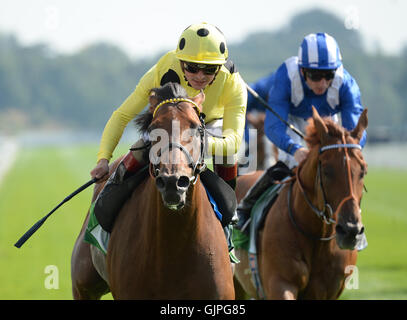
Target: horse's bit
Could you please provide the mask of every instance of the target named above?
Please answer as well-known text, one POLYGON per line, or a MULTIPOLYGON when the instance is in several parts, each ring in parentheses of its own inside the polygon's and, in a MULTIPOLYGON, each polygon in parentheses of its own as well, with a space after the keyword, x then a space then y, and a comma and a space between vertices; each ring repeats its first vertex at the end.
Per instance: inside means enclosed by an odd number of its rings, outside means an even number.
MULTIPOLYGON (((322 161, 318 160, 317 174, 317 179, 319 180, 323 198, 324 204, 323 210, 319 210, 318 208, 314 206, 307 196, 300 180, 299 176, 300 166, 296 173, 296 177, 301 191, 305 200, 314 213, 327 224, 332 224, 337 222, 333 218, 334 216, 340 209, 345 202, 351 199, 356 199, 353 190, 351 180, 350 164, 350 160, 348 152, 348 149, 352 148, 361 150, 363 148, 358 144, 347 144, 343 135, 342 137, 343 144, 335 144, 324 146, 319 149, 319 154, 321 154, 325 151, 329 150, 334 149, 344 148, 346 160, 347 170, 349 185, 350 194, 341 201, 334 214, 332 207, 326 200, 326 194, 323 185, 321 175, 321 162, 322 161)), ((294 220, 290 204, 291 193, 292 191, 293 183, 292 181, 288 194, 288 203, 289 215, 291 220, 295 227, 299 230, 304 234, 312 238, 323 241, 328 241, 336 237, 335 233, 333 236, 325 238, 320 238, 306 232, 299 227, 294 220)))

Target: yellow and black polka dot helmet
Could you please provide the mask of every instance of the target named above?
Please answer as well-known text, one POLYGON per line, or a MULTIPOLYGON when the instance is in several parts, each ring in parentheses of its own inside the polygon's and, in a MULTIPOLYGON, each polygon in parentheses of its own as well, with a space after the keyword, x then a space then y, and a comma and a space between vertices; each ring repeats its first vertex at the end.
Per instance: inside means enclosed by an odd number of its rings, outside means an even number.
POLYGON ((199 24, 193 24, 184 30, 180 37, 176 51, 176 56, 179 60, 203 64, 223 64, 226 62, 228 55, 228 51, 223 33, 216 27, 210 24, 204 22, 199 24))

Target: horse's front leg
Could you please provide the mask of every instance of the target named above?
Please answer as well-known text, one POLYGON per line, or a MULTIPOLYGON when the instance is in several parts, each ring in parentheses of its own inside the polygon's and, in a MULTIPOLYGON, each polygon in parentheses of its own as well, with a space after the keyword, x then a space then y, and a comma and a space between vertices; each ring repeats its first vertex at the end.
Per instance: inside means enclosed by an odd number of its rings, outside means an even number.
POLYGON ((267 299, 274 300, 296 300, 298 296, 298 286, 285 280, 281 278, 275 277, 271 277, 264 285, 264 291, 267 299))

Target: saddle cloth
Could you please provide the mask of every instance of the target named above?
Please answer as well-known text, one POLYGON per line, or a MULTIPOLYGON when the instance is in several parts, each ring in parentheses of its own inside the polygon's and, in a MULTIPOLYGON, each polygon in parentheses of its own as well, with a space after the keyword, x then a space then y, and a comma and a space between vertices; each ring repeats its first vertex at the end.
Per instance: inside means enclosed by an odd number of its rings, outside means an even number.
POLYGON ((262 227, 267 213, 276 199, 279 193, 282 188, 283 184, 273 184, 260 196, 254 205, 251 211, 251 219, 249 227, 249 236, 243 233, 236 229, 234 229, 233 234, 233 241, 236 248, 241 248, 253 254, 257 254, 257 248, 256 244, 257 232, 262 227))

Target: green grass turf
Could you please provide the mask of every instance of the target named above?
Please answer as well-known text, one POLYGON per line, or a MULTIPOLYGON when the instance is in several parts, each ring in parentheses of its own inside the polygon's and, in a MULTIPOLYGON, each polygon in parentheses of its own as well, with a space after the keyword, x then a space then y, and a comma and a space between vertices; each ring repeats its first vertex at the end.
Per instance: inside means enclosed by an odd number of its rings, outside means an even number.
MULTIPOLYGON (((20 250, 12 246, 32 225, 52 209, 70 193, 90 179, 89 172, 94 165, 97 146, 85 146, 28 148, 20 151, 18 158, 0 186, 0 299, 71 299, 70 259, 73 246, 82 224, 89 206, 92 192, 92 187, 84 191, 57 210, 20 250), (57 266, 59 275, 59 289, 47 289, 45 285, 50 274, 45 273, 46 266, 57 266)), ((358 289, 346 290, 341 299, 407 299, 407 243, 404 238, 407 227, 407 217, 406 206, 403 201, 407 187, 407 171, 371 168, 366 178, 368 193, 364 196, 362 213, 369 245, 358 257, 358 289)), ((114 157, 126 152, 127 146, 120 146, 114 157)), ((110 299, 111 294, 104 297, 110 299)))
POLYGON ((365 180, 368 191, 365 195, 362 204, 362 217, 369 245, 365 250, 359 253, 357 263, 359 279, 358 278, 359 289, 345 290, 342 299, 407 299, 407 243, 406 239, 407 223, 407 213, 405 199, 407 187, 407 171, 371 168, 365 180))
MULTIPOLYGON (((49 147, 21 150, 14 165, 0 186, 0 266, 1 274, 0 299, 71 299, 70 258, 74 243, 79 232, 90 204, 93 187, 90 187, 59 208, 45 223, 20 249, 14 248, 14 243, 37 221, 50 211, 67 196, 76 189, 90 179, 89 172, 95 164, 97 146, 70 147, 60 148, 49 147), (46 266, 57 266, 59 278, 59 289, 47 289, 45 285, 51 275, 56 273, 45 273, 46 266)), ((120 155, 127 151, 122 146, 115 154, 120 155)))

